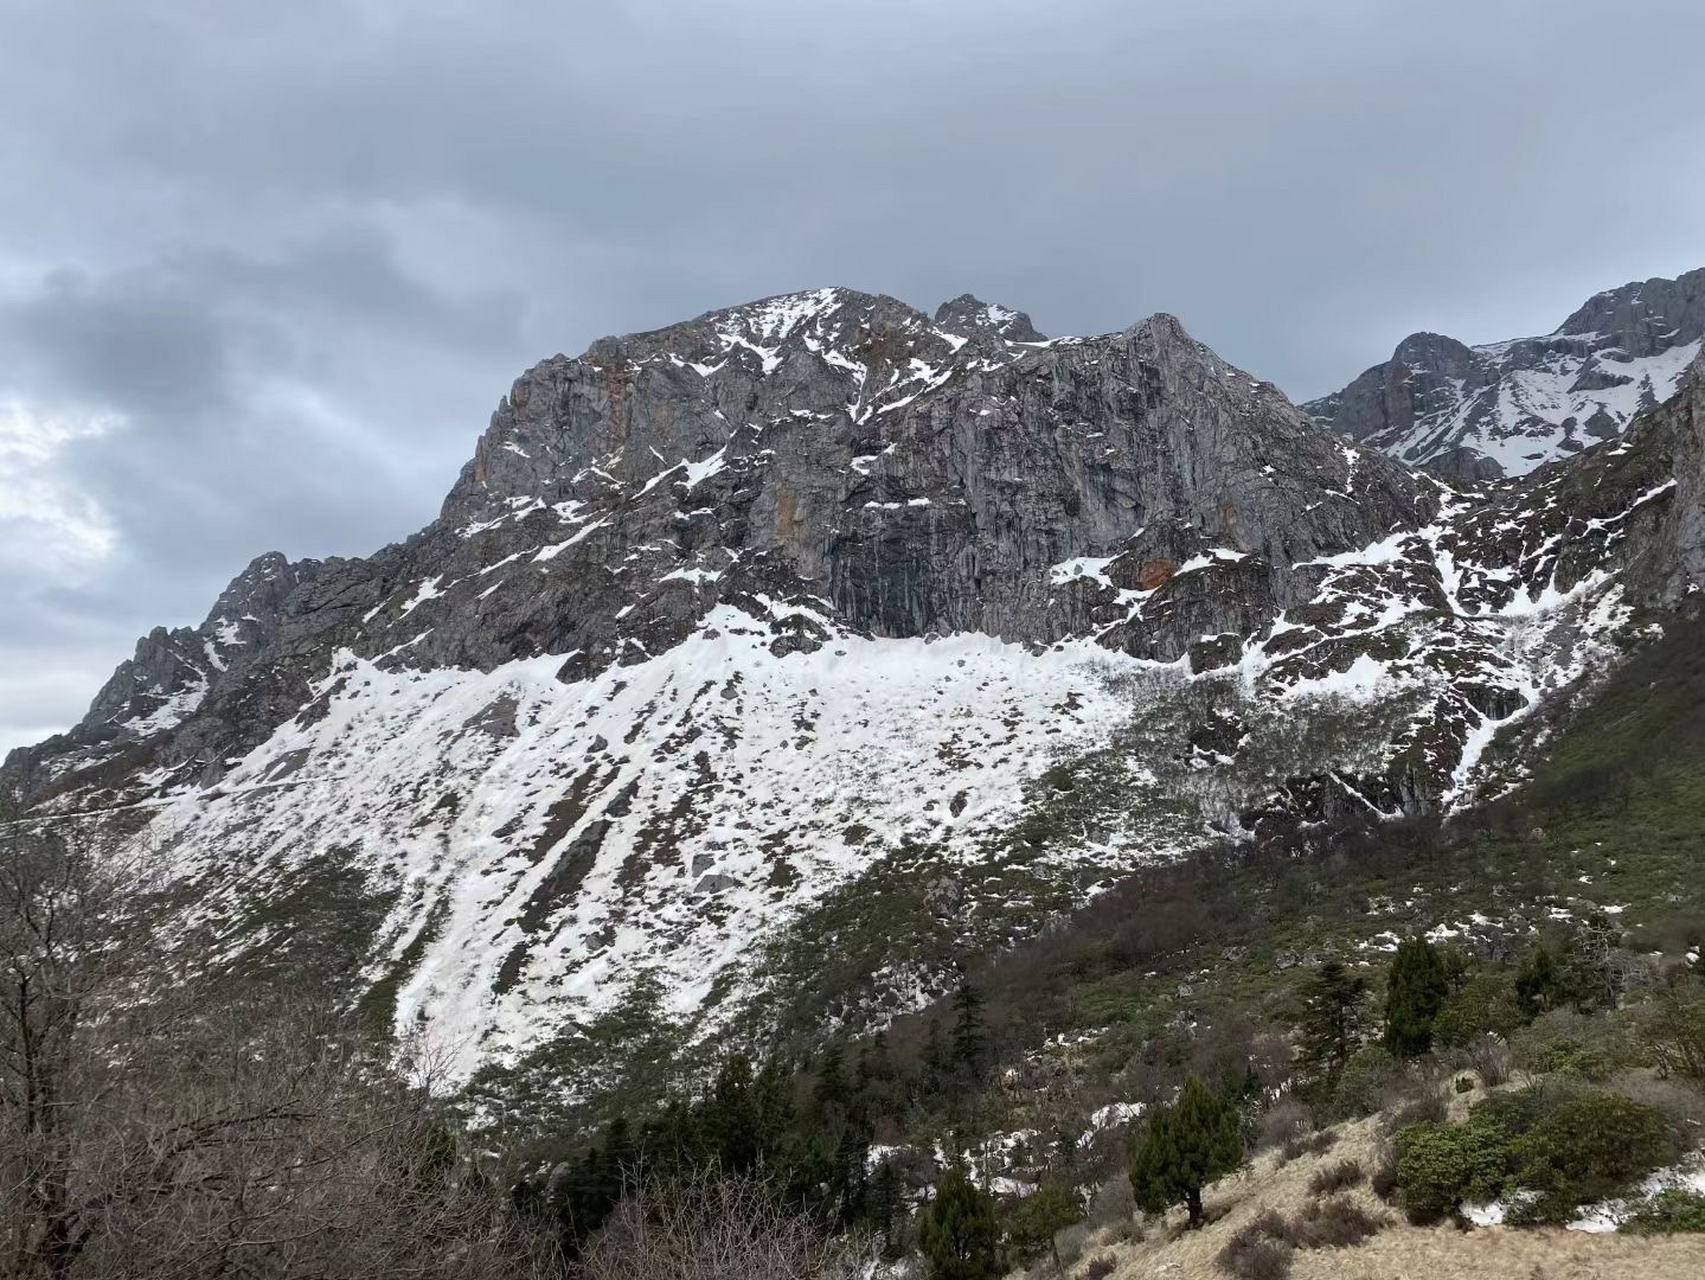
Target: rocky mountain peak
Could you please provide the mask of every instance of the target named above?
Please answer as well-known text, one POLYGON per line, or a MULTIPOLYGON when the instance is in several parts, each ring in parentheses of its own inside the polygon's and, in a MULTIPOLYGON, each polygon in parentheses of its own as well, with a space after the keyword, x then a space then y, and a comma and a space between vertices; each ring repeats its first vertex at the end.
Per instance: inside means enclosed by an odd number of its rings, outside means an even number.
POLYGON ((1473 350, 1457 339, 1429 331, 1419 331, 1405 337, 1395 349, 1394 358, 1406 366, 1434 366, 1465 368, 1473 362, 1473 350))
POLYGON ((643 484, 673 469, 725 465, 758 446, 755 434, 809 421, 823 424, 812 435, 846 438, 960 374, 993 369, 1025 354, 1024 345, 1004 338, 995 325, 955 333, 896 299, 838 287, 778 296, 712 312, 665 329, 598 340, 580 358, 552 357, 521 377, 501 404, 445 508, 446 518, 490 519, 512 498, 542 498, 549 503, 596 501, 608 484, 643 484))
POLYGON ((1472 346, 1441 334, 1417 333, 1403 339, 1388 362, 1367 370, 1344 389, 1303 406, 1317 421, 1410 463, 1474 481, 1521 474, 1620 434, 1636 414, 1668 399, 1705 339, 1705 268, 1678 277, 1635 282, 1595 295, 1551 334, 1472 346))
POLYGON ((1617 351, 1631 359, 1643 359, 1696 342, 1705 334, 1705 267, 1669 279, 1660 277, 1630 283, 1595 295, 1563 322, 1556 332, 1560 335, 1579 335, 1607 339, 1614 345, 1600 349, 1617 351))
POLYGON ((200 630, 216 629, 222 624, 254 623, 256 636, 276 628, 291 595, 302 585, 313 578, 321 566, 321 562, 314 560, 291 561, 284 554, 274 551, 257 556, 236 576, 221 594, 200 630))
POLYGON ((986 303, 968 292, 939 305, 935 314, 935 324, 956 333, 969 333, 986 329, 1011 342, 1036 343, 1046 341, 1045 336, 1036 330, 1026 313, 995 304, 986 303))

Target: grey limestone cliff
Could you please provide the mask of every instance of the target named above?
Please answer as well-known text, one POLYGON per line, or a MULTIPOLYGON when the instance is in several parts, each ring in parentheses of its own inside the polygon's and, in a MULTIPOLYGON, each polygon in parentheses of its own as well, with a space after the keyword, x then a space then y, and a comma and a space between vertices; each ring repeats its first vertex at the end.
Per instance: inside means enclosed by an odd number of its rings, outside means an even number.
MULTIPOLYGON (((719 311, 662 330, 596 341, 583 356, 548 358, 516 380, 430 527, 366 559, 294 564, 265 556, 238 578, 200 629, 153 633, 113 678, 50 772, 56 779, 123 744, 146 738, 158 764, 216 779, 223 760, 296 711, 337 647, 394 664, 488 669, 517 658, 558 653, 564 680, 644 659, 679 643, 719 601, 808 598, 825 602, 839 627, 881 637, 970 630, 1039 645, 1086 633, 1133 654, 1172 660, 1205 636, 1255 629, 1301 595, 1293 565, 1365 544, 1395 524, 1425 522, 1437 508, 1437 490, 1384 457, 1349 448, 1312 425, 1278 390, 1225 363, 1165 315, 1099 338, 1046 341, 1022 314, 961 296, 930 317, 890 298, 830 288, 719 311), (1131 597, 1155 594, 1182 565, 1205 561, 1225 568, 1212 589, 1186 575, 1134 620, 1131 597), (1060 569, 1093 560, 1094 574, 1060 569)), ((823 624, 802 619, 778 645, 820 645, 823 624)), ((42 779, 29 754, 10 771, 42 779)))

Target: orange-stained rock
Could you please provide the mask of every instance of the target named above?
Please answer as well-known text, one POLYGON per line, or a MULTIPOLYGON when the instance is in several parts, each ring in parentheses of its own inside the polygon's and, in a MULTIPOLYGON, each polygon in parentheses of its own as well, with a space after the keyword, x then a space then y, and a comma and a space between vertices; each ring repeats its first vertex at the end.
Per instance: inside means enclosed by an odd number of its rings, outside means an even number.
POLYGON ((1171 578, 1177 569, 1176 561, 1162 558, 1146 561, 1139 567, 1137 581, 1138 589, 1146 591, 1155 589, 1171 578))

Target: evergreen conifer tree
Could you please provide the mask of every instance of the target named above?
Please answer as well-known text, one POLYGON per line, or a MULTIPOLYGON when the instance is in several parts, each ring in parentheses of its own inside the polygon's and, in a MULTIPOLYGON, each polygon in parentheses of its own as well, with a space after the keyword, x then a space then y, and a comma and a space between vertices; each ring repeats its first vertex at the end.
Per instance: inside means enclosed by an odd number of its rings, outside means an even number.
POLYGON ((1400 943, 1393 960, 1388 981, 1384 1035, 1386 1047, 1395 1057, 1406 1058, 1422 1055, 1431 1050, 1433 1025, 1449 993, 1448 975, 1436 949, 1425 938, 1414 936, 1400 943))
POLYGON ((924 1093, 934 1096, 944 1090, 947 1084, 951 1065, 949 1053, 939 1019, 932 1017, 929 1021, 923 1053, 924 1093))
POLYGON ((1518 969, 1514 984, 1518 1006, 1523 1016, 1531 1020, 1552 1006, 1558 985, 1558 976, 1555 963, 1550 951, 1544 943, 1538 943, 1526 953, 1518 969))
POLYGON ((887 1259, 897 1258, 901 1251, 904 1204, 899 1177, 891 1160, 883 1159, 870 1177, 868 1216, 881 1240, 881 1256, 887 1259))
POLYGON ((754 1112, 756 1117, 758 1158, 761 1163, 770 1164, 778 1158, 794 1133, 797 1119, 793 1093, 792 1064, 780 1055, 773 1055, 766 1059, 754 1082, 754 1112))
POLYGON ((740 1175, 752 1172, 759 1163, 759 1128, 752 1069, 750 1059, 742 1053, 735 1053, 722 1065, 710 1096, 706 1099, 704 1121, 711 1148, 725 1174, 740 1175))
POLYGON ((1558 958, 1557 983, 1559 998, 1583 1013, 1617 1007, 1621 986, 1614 961, 1615 954, 1622 941, 1621 931, 1603 913, 1591 912, 1584 917, 1567 937, 1558 958))
POLYGON ((956 1016, 952 1039, 952 1065, 955 1075, 966 1082, 980 1080, 985 1069, 987 1052, 987 1032, 982 995, 969 980, 962 980, 954 995, 953 1003, 956 1016))
POLYGON ((624 1190, 635 1173, 636 1151, 626 1116, 619 1116, 609 1125, 598 1158, 598 1191, 600 1198, 607 1201, 612 1209, 619 1201, 624 1190))
POLYGON ((1304 982, 1300 994, 1302 1008, 1299 1036, 1300 1060, 1306 1068, 1329 1077, 1336 1077, 1350 1057, 1361 1045, 1368 985, 1364 977, 1349 970, 1339 961, 1327 960, 1304 982))
POLYGON ((856 1116, 866 1128, 871 1128, 878 1119, 896 1114, 895 1083, 897 1075, 890 1053, 886 1032, 878 1031, 863 1045, 856 1070, 854 1087, 856 1116))
POLYGON ((868 1210, 868 1183, 866 1172, 869 1142, 857 1128, 849 1125, 842 1132, 834 1154, 833 1177, 829 1193, 837 1203, 838 1221, 842 1227, 849 1227, 864 1217, 868 1210))
POLYGON ((1012 1215, 1011 1232, 1014 1242, 1030 1256, 1047 1249, 1056 1271, 1064 1273, 1064 1263, 1056 1242, 1058 1233, 1084 1218, 1083 1209, 1076 1196, 1067 1185, 1056 1179, 1048 1179, 1021 1201, 1012 1215))
POLYGON ((830 1042, 824 1053, 817 1077, 813 1100, 818 1122, 830 1125, 838 1125, 848 1113, 851 1093, 845 1066, 845 1047, 838 1038, 830 1042))
POLYGON ((972 1183, 963 1165, 956 1162, 943 1174, 931 1203, 924 1209, 919 1222, 919 1243, 927 1264, 930 1280, 995 1280, 1004 1273, 998 1255, 998 1233, 992 1201, 972 1183))
POLYGON ((1156 1108, 1130 1166, 1130 1177, 1137 1205, 1150 1212, 1161 1213, 1173 1204, 1186 1204, 1191 1229, 1199 1227, 1203 1219, 1201 1192, 1205 1186, 1237 1169, 1243 1157, 1237 1110, 1193 1076, 1188 1079, 1175 1105, 1156 1108))

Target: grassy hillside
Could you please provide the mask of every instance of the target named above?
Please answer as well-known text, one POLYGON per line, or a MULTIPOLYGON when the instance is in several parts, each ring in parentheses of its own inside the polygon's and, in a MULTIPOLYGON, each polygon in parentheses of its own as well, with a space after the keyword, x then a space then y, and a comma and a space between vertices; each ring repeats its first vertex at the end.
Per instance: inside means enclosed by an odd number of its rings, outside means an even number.
MULTIPOLYGON (((1304 1221, 1313 1207, 1348 1202, 1365 1215, 1373 1233, 1358 1241, 1299 1247, 1290 1252, 1290 1280, 1439 1280, 1529 1280, 1616 1280, 1637 1276, 1653 1280, 1689 1280, 1705 1271, 1705 1235, 1643 1236, 1620 1233, 1591 1234, 1552 1227, 1499 1231, 1463 1231, 1450 1222, 1417 1227, 1374 1192, 1367 1177, 1379 1159, 1380 1136, 1393 1117, 1383 1114, 1335 1128, 1330 1146, 1289 1159, 1278 1149, 1259 1156, 1237 1175, 1216 1185, 1206 1196, 1210 1222, 1201 1232, 1183 1232, 1175 1221, 1133 1242, 1118 1228, 1099 1229, 1085 1241, 1080 1262, 1069 1270, 1074 1278, 1095 1274, 1106 1280, 1135 1280, 1139 1277, 1231 1277, 1220 1259, 1235 1236, 1269 1214, 1291 1222, 1304 1221)), ((1465 1114, 1471 1094, 1452 1103, 1457 1116, 1465 1114)), ((1058 1274, 1043 1267, 1034 1274, 1058 1274)))

